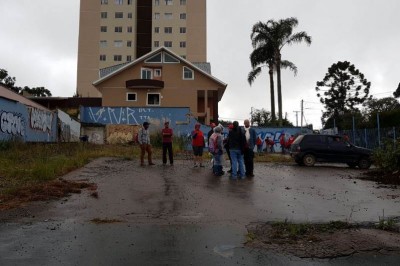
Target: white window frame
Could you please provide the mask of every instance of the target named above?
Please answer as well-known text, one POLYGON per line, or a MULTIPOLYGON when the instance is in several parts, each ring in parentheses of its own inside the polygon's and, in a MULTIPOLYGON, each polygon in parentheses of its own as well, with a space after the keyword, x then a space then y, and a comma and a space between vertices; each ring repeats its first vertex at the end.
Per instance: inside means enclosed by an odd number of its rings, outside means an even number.
POLYGON ((127 28, 127 32, 130 33, 134 32, 133 31, 133 27, 132 26, 128 26, 127 28))
POLYGON ((159 41, 154 41, 154 47, 156 48, 160 47, 159 41))
POLYGON ((100 54, 100 61, 106 61, 106 55, 104 54, 100 54))
POLYGON ((108 0, 101 0, 101 5, 108 5, 108 0))
POLYGON ((183 68, 183 77, 182 75, 183 80, 194 80, 194 71, 191 69, 185 66, 183 68), (189 70, 192 74, 192 77, 190 78, 186 78, 185 75, 185 70, 189 70))
POLYGON ((180 44, 180 48, 186 48, 186 41, 181 41, 180 44))
POLYGON ((165 5, 173 5, 173 0, 165 0, 165 5))
POLYGON ((133 61, 132 60, 132 56, 131 55, 127 55, 126 57, 126 61, 129 62, 133 61))
POLYGON ((100 40, 100 44, 99 42, 100 48, 106 48, 107 46, 107 40, 100 40))
POLYGON ((101 12, 101 18, 103 19, 107 19, 108 14, 106 13, 108 12, 101 12))
POLYGON ((132 12, 128 12, 130 13, 127 13, 127 17, 128 19, 132 19, 133 17, 132 12))
POLYGON ((159 31, 160 28, 159 27, 155 27, 154 29, 154 33, 157 33, 158 35, 159 31))
POLYGON ((117 62, 121 62, 122 60, 122 55, 114 55, 114 61, 117 62))
POLYGON ((123 41, 121 40, 114 40, 114 47, 119 48, 119 47, 123 47, 123 41))
POLYGON ((153 70, 150 68, 141 68, 141 79, 153 79, 153 70), (146 77, 144 77, 144 73, 149 73, 150 73, 150 78, 147 77, 147 74, 146 75, 146 77))
POLYGON ((186 27, 180 27, 180 32, 181 34, 185 34, 186 32, 186 27))
POLYGON ((167 34, 172 34, 172 27, 164 27, 164 33, 167 34))
POLYGON ((123 5, 123 0, 115 0, 115 4, 118 5, 123 5))
POLYGON ((123 19, 123 12, 115 12, 115 18, 118 19, 123 19))
POLYGON ((122 33, 123 29, 123 27, 121 26, 115 26, 114 32, 117 33, 122 33))
POLYGON ((169 13, 164 13, 164 18, 167 19, 173 19, 173 13, 167 12, 169 13))
POLYGON ((168 48, 172 48, 173 43, 171 42, 173 41, 164 41, 164 46, 168 48))
POLYGON ((154 19, 156 20, 160 19, 160 13, 156 12, 154 15, 154 19))
POLYGON ((128 40, 126 46, 128 47, 132 47, 132 41, 130 40, 128 40))
POLYGON ((126 95, 126 101, 131 102, 137 102, 137 93, 129 92, 127 92, 126 95), (129 95, 135 95, 135 100, 129 100, 129 95))
POLYGON ((154 69, 154 77, 161 77, 162 75, 162 70, 160 69, 154 69))
POLYGON ((154 0, 154 4, 155 6, 159 6, 160 4, 160 0, 154 0))
POLYGON ((186 2, 188 1, 184 0, 180 0, 180 5, 186 5, 186 2))
POLYGON ((187 16, 186 17, 186 13, 180 13, 180 19, 182 20, 186 20, 187 16))
POLYGON ((161 104, 161 93, 151 93, 147 93, 146 102, 146 106, 160 106, 161 104), (149 104, 149 96, 150 94, 153 95, 157 95, 159 96, 158 98, 158 102, 160 103, 156 104, 149 104))
POLYGON ((100 32, 107 32, 107 26, 100 26, 100 32))

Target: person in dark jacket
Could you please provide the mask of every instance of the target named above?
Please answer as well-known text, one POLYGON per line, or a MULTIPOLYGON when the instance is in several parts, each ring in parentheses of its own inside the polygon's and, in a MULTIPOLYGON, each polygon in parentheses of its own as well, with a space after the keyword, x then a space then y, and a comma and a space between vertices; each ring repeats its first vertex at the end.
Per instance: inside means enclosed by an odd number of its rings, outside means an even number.
POLYGON ((231 181, 232 180, 243 179, 245 175, 245 173, 243 161, 243 154, 245 138, 244 133, 241 127, 239 127, 239 123, 236 121, 234 121, 232 130, 230 131, 228 136, 229 140, 229 146, 232 163, 231 181))
POLYGON ((244 151, 244 159, 245 171, 246 177, 254 177, 254 172, 253 174, 254 168, 254 149, 256 142, 257 136, 256 132, 254 128, 250 127, 250 122, 247 118, 244 122, 245 137, 246 139, 244 151))

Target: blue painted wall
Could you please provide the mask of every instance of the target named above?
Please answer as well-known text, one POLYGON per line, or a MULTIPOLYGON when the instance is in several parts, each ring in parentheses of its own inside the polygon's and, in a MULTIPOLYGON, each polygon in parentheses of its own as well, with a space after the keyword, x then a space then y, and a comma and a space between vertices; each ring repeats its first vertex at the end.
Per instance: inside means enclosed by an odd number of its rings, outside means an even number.
MULTIPOLYGON (((165 121, 170 121, 170 125, 173 129, 176 136, 188 136, 197 122, 190 114, 190 108, 184 108, 153 107, 147 108, 124 107, 80 107, 80 119, 82 123, 94 123, 106 125, 109 124, 124 124, 141 125, 145 120, 151 123, 150 131, 157 130, 162 128, 165 121)), ((255 127, 257 134, 263 141, 269 136, 275 143, 275 150, 280 151, 279 139, 281 134, 285 134, 285 140, 289 139, 290 135, 296 135, 302 133, 312 133, 312 131, 308 129, 298 127, 288 128, 261 128, 255 127)), ((206 136, 210 129, 211 128, 202 124, 201 129, 206 136)), ((227 134, 228 129, 224 129, 224 134, 227 134)), ((265 143, 263 143, 264 149, 265 147, 265 143)))
POLYGON ((29 142, 53 142, 57 141, 57 118, 55 113, 35 108, 28 107, 20 103, 8 100, 9 99, 0 98, 0 140, 6 140, 17 139, 29 142))

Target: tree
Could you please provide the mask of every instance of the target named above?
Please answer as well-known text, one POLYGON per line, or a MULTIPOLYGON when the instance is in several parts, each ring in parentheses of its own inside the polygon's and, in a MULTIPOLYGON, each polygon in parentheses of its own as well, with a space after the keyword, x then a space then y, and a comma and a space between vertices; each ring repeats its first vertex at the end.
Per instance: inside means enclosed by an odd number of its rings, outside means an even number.
MULTIPOLYGON (((270 112, 262 108, 263 109, 255 109, 251 114, 251 120, 253 125, 261 127, 267 127, 278 126, 278 125, 277 121, 272 119, 272 116, 270 112)), ((293 127, 293 124, 285 118, 281 121, 283 126, 293 127)))
MULTIPOLYGON (((285 19, 282 19, 278 21, 270 20, 266 23, 266 27, 262 27, 265 29, 260 29, 261 34, 256 33, 252 38, 254 43, 259 43, 263 46, 267 47, 268 57, 272 52, 272 57, 276 68, 277 78, 278 109, 279 123, 281 127, 283 125, 282 112, 282 97, 281 74, 281 67, 283 67, 281 56, 281 51, 285 45, 291 45, 295 43, 300 43, 304 41, 308 44, 311 44, 311 37, 305 32, 293 33, 293 29, 298 26, 298 20, 293 17, 285 19)), ((253 28, 253 33, 256 28, 263 25, 258 23, 253 28)))
POLYGON ((39 87, 29 88, 27 85, 23 88, 15 86, 16 78, 8 75, 8 71, 3 69, 0 69, 0 84, 15 92, 19 94, 23 94, 23 92, 26 92, 34 96, 39 97, 43 97, 52 96, 51 92, 43 87, 39 87))
MULTIPOLYGON (((250 56, 250 60, 252 68, 248 75, 248 81, 251 86, 255 79, 262 71, 262 67, 269 67, 270 92, 271 96, 271 107, 272 121, 276 121, 275 108, 275 97, 274 82, 273 73, 276 72, 276 63, 274 55, 274 48, 269 40, 272 29, 269 27, 271 22, 267 23, 259 22, 253 26, 251 35, 252 45, 254 49, 250 56)), ((283 68, 288 68, 297 74, 297 67, 290 61, 285 60, 280 63, 283 68)))
POLYGON ((318 81, 316 87, 317 95, 320 99, 320 102, 325 105, 326 110, 323 114, 322 119, 322 123, 324 126, 329 118, 336 120, 340 118, 338 117, 347 113, 353 113, 359 111, 357 105, 361 104, 368 99, 369 91, 371 84, 358 69, 356 69, 354 65, 346 61, 343 62, 339 61, 328 68, 328 72, 322 81, 318 81))
POLYGON ((395 98, 391 97, 387 97, 379 99, 373 98, 371 98, 367 100, 363 103, 363 107, 365 107, 365 113, 374 113, 389 112, 398 109, 400 109, 400 104, 395 98))
POLYGON ((18 93, 20 91, 16 91, 15 87, 14 86, 16 81, 15 77, 12 77, 8 75, 8 71, 3 69, 0 69, 0 84, 18 93))
POLYGON ((399 98, 400 96, 400 83, 399 83, 397 88, 395 92, 393 94, 395 98, 399 98))
POLYGON ((38 87, 30 88, 26 86, 21 90, 21 95, 24 92, 26 92, 33 96, 38 97, 47 97, 52 96, 51 92, 43 87, 38 87))

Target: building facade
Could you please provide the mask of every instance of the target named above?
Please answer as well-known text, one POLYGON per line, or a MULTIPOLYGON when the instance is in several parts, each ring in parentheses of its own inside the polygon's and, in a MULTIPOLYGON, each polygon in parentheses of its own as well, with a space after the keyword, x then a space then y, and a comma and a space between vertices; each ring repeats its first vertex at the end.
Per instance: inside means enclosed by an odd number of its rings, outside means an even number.
POLYGON ((99 79, 92 83, 102 95, 102 105, 108 107, 141 107, 146 108, 171 107, 189 107, 194 118, 203 123, 208 124, 212 121, 218 121, 218 103, 221 99, 225 91, 227 85, 223 82, 212 76, 205 64, 198 64, 192 63, 168 49, 169 48, 161 47, 131 62, 110 67, 102 70, 99 79))
POLYGON ((101 93, 91 84, 99 78, 99 73, 101 69, 132 61, 160 47, 166 47, 181 57, 191 62, 207 62, 206 39, 206 0, 82 0, 80 4, 80 14, 77 75, 77 94, 83 97, 101 97, 101 93))

